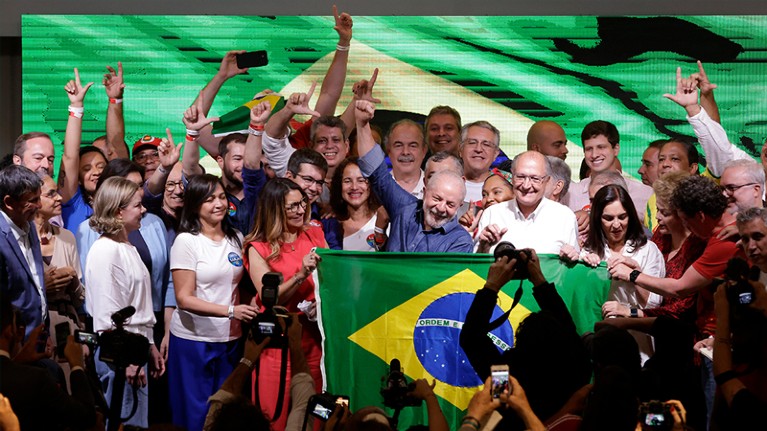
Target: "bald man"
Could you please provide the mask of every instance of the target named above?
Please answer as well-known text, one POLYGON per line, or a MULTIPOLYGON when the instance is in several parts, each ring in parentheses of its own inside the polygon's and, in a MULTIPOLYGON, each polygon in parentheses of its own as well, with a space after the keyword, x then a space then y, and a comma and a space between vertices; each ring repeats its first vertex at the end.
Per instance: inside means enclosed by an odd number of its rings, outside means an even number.
POLYGON ((479 253, 491 253, 500 241, 509 241, 517 248, 531 248, 542 254, 557 254, 563 245, 570 245, 578 249, 576 217, 573 212, 565 206, 544 197, 546 187, 552 176, 551 164, 544 155, 536 151, 527 151, 514 158, 512 165, 512 186, 514 190, 514 199, 491 206, 484 211, 478 225, 480 236, 475 251, 479 253))
POLYGON ((564 130, 558 123, 547 120, 542 120, 533 124, 528 132, 527 139, 527 147, 528 151, 536 151, 548 156, 553 156, 565 160, 567 156, 568 151, 566 146, 567 140, 564 130))

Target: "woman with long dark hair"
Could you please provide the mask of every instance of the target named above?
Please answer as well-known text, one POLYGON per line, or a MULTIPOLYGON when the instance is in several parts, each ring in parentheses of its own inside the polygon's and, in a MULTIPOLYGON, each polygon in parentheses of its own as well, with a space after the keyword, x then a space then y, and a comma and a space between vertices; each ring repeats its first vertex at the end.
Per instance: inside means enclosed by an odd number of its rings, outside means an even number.
MULTIPOLYGON (((616 185, 606 185, 595 194, 590 211, 590 230, 583 247, 582 258, 589 265, 596 266, 602 261, 607 261, 609 265, 619 261, 633 268, 656 277, 665 277, 665 263, 662 255, 655 244, 648 241, 630 196, 623 187, 616 185)), ((656 308, 662 301, 660 296, 636 287, 633 283, 616 280, 612 281, 609 298, 634 308, 656 308)))
POLYGON ((367 179, 363 177, 358 165, 358 157, 351 157, 341 161, 332 178, 330 189, 330 205, 338 224, 340 236, 343 240, 343 250, 376 251, 375 232, 376 222, 378 218, 378 211, 381 206, 375 194, 371 192, 367 179))
POLYGON ((227 219, 228 203, 222 182, 219 178, 209 174, 191 176, 185 190, 185 199, 179 225, 179 232, 171 249, 171 269, 174 283, 177 306, 170 323, 169 369, 169 390, 174 424, 196 431, 202 430, 207 410, 207 399, 218 389, 233 370, 242 356, 240 339, 242 334, 241 321, 248 322, 256 315, 256 307, 240 303, 238 285, 243 273, 242 236, 227 219))
MULTIPOLYGON (((328 248, 321 227, 309 222, 308 199, 298 185, 288 179, 273 179, 268 182, 261 193, 253 229, 245 239, 245 265, 258 293, 257 300, 260 306, 263 285, 262 278, 268 271, 282 273, 283 281, 278 287, 277 303, 291 312, 297 312, 303 328, 302 346, 316 386, 321 391, 322 379, 320 370, 321 348, 321 338, 318 326, 314 319, 314 282, 311 276, 319 261, 319 257, 313 250, 318 247, 328 248)), ((282 363, 280 349, 267 349, 262 353, 256 381, 260 404, 269 417, 274 418, 279 385, 280 367, 282 363)), ((283 408, 273 426, 275 430, 284 429, 289 401, 290 381, 285 386, 283 408)))

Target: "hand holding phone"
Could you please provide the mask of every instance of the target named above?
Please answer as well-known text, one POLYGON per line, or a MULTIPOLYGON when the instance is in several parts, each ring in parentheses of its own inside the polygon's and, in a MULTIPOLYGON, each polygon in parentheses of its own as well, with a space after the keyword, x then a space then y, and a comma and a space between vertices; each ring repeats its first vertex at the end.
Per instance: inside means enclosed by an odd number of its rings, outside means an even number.
POLYGON ((505 391, 511 394, 511 387, 509 383, 509 369, 508 365, 493 365, 491 368, 491 374, 492 382, 491 393, 493 398, 500 398, 500 395, 505 391))
POLYGON ((244 69, 254 67, 259 67, 268 65, 268 61, 267 52, 264 50, 260 50, 258 51, 247 52, 240 54, 236 55, 237 68, 244 69))

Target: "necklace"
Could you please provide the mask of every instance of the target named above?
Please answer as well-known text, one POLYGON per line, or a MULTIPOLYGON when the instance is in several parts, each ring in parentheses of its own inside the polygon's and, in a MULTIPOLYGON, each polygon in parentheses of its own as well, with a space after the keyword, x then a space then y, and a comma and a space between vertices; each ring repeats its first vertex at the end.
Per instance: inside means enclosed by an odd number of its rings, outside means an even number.
POLYGON ((288 241, 287 240, 283 241, 283 244, 287 246, 290 246, 290 250, 293 251, 295 251, 295 246, 294 244, 298 237, 298 234, 295 234, 295 236, 293 236, 292 240, 288 241))
POLYGON ((40 237, 40 241, 41 245, 46 245, 50 244, 53 235, 52 234, 52 228, 49 224, 48 226, 44 225, 42 231, 40 237))

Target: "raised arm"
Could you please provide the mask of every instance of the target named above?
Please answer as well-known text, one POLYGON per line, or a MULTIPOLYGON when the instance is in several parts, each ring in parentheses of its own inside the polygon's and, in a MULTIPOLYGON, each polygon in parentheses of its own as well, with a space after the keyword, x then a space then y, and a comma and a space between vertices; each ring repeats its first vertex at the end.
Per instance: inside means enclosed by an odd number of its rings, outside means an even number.
POLYGON ((316 87, 316 82, 314 82, 307 93, 294 93, 287 99, 284 107, 279 111, 273 114, 265 124, 265 133, 270 137, 278 139, 287 137, 286 132, 289 123, 295 114, 305 114, 317 117, 322 116, 319 112, 310 109, 308 105, 316 87))
POLYGON ((695 80, 700 91, 700 104, 707 112, 712 119, 717 123, 721 123, 718 106, 714 98, 714 94, 713 90, 717 88, 716 84, 711 83, 702 65, 701 61, 697 61, 698 69, 697 73, 692 74, 690 78, 695 80))
MULTIPOLYGON (((700 289, 710 284, 711 280, 703 276, 692 266, 689 266, 680 279, 655 277, 642 273, 636 278, 635 284, 640 287, 665 297, 684 297, 692 294, 696 292, 700 289)), ((608 268, 611 276, 614 280, 630 281, 630 275, 633 269, 622 263, 608 268)))
POLYGON ((359 100, 366 100, 376 104, 381 103, 380 99, 374 98, 372 94, 373 88, 377 79, 379 69, 376 67, 370 80, 361 80, 355 83, 352 88, 353 96, 349 104, 340 117, 345 124, 347 129, 346 135, 347 139, 356 126, 355 116, 356 102, 359 100))
POLYGON ((83 101, 88 90, 93 84, 93 81, 83 86, 81 82, 78 69, 74 68, 75 79, 68 82, 65 87, 70 102, 69 109, 69 115, 66 129, 64 145, 64 152, 62 156, 59 184, 63 203, 68 202, 75 194, 77 190, 79 179, 79 151, 81 142, 82 126, 82 119, 84 111, 84 107, 83 101))
POLYGON ((330 116, 335 115, 336 107, 341 94, 346 77, 346 72, 353 24, 351 16, 345 12, 340 15, 338 13, 337 7, 333 4, 333 12, 335 20, 335 24, 334 28, 339 36, 338 44, 333 59, 323 80, 319 96, 315 108, 316 111, 325 116, 330 116))
POLYGON ((186 140, 184 147, 182 160, 183 172, 186 177, 202 174, 202 170, 199 165, 200 153, 199 146, 197 140, 200 134, 200 130, 208 126, 211 122, 218 121, 218 118, 207 118, 203 111, 204 97, 201 93, 193 105, 184 112, 183 122, 187 129, 186 140))
POLYGON ((159 168, 155 170, 151 177, 149 178, 146 186, 148 191, 153 195, 158 195, 164 192, 166 182, 169 175, 175 164, 179 161, 182 143, 175 145, 170 128, 166 128, 167 139, 163 139, 158 148, 158 152, 160 164, 159 168))
POLYGON ((359 157, 362 157, 372 150, 376 144, 373 138, 372 132, 369 124, 375 113, 375 106, 372 102, 365 100, 358 100, 355 104, 355 116, 357 132, 357 145, 359 157))
POLYGON ((104 76, 103 82, 109 101, 107 110, 106 131, 106 138, 107 146, 112 148, 118 158, 130 159, 130 156, 127 143, 125 141, 125 129, 123 108, 123 97, 125 85, 124 83, 122 62, 118 62, 118 67, 117 71, 112 67, 108 65, 106 67, 108 71, 104 76))
POLYGON ((262 149, 262 138, 264 126, 271 112, 271 104, 267 101, 263 101, 251 109, 250 116, 250 132, 246 141, 244 163, 245 168, 254 170, 261 169, 262 149))

